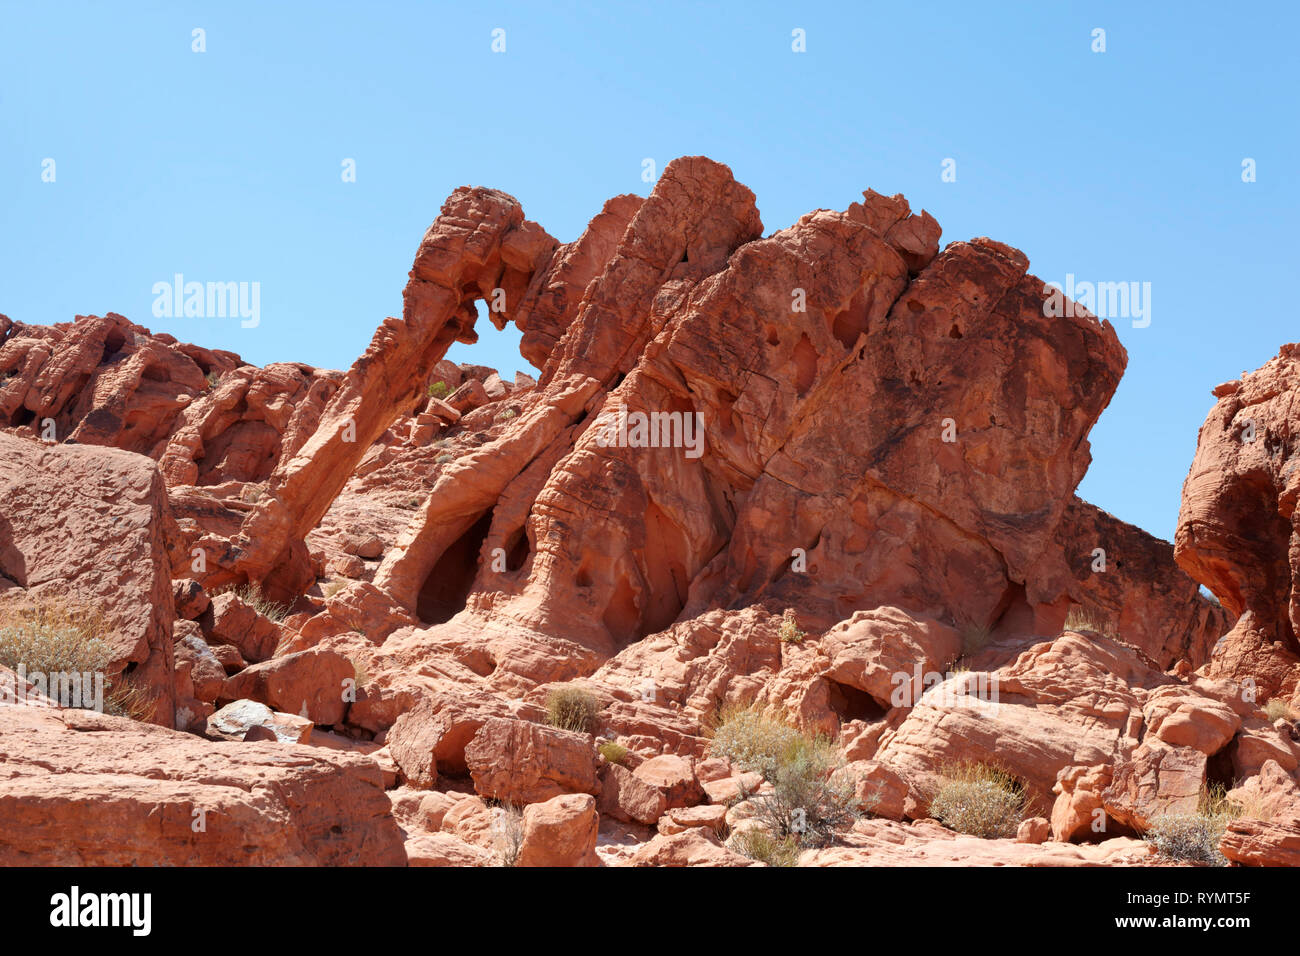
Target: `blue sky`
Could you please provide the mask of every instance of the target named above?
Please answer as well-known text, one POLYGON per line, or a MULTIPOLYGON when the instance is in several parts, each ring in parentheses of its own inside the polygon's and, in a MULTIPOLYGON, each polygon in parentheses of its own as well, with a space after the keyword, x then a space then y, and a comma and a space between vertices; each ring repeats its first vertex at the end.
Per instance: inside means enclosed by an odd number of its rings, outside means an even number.
MULTIPOLYGON (((902 194, 937 217, 947 242, 985 234, 1024 249, 1042 279, 1151 282, 1151 325, 1115 322, 1131 359, 1120 389, 1092 434, 1094 462, 1080 494, 1164 538, 1173 535, 1181 488, 1215 384, 1261 365, 1298 334, 1288 282, 1296 273, 1290 225, 1298 219, 1296 6, 1289 3, 750 3, 313 3, 0 3, 0 313, 39 324, 113 311, 191 342, 234 350, 257 365, 287 359, 346 369, 385 315, 400 314, 402 287, 420 237, 450 190, 468 183, 504 188, 558 239, 571 241, 610 195, 648 192, 641 161, 702 153, 728 164, 755 193, 768 232, 817 207, 843 209, 867 188, 902 194), (261 325, 243 329, 238 319, 154 318, 152 286, 181 272, 190 280, 260 282, 261 325), (1257 182, 1241 182, 1245 157, 1257 161, 1257 182), (341 181, 343 159, 356 160, 356 183, 341 181), (941 181, 943 159, 956 159, 956 182, 941 181), (793 29, 806 31, 806 53, 791 51, 793 29), (506 52, 491 51, 493 29, 505 29, 506 52), (205 30, 206 53, 192 52, 193 29, 205 30), (1106 30, 1106 52, 1093 53, 1093 29, 1106 30), (55 182, 42 182, 44 159, 55 159, 55 182)), ((451 356, 509 370, 522 366, 515 336, 480 323, 481 343, 451 356)))

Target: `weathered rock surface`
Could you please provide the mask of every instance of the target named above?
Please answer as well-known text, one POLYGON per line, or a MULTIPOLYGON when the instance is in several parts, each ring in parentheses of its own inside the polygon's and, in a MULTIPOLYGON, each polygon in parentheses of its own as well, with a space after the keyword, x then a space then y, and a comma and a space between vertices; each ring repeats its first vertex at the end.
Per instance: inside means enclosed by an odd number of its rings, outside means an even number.
POLYGON ((596 756, 591 736, 541 726, 525 721, 492 717, 481 726, 465 749, 465 759, 478 793, 489 798, 520 805, 545 801, 565 793, 596 793, 598 789, 596 756))
POLYGON ((907 824, 884 820, 870 820, 857 824, 846 840, 847 846, 807 851, 800 858, 800 866, 1124 866, 1160 865, 1151 844, 1128 837, 1115 837, 1090 845, 1047 842, 1034 844, 1008 839, 987 840, 956 834, 930 821, 907 824))
POLYGON ((1295 637, 1300 620, 1300 592, 1296 584, 1300 558, 1294 516, 1300 481, 1296 466, 1300 453, 1295 427, 1295 396, 1300 386, 1300 345, 1285 345, 1276 357, 1256 371, 1213 389, 1217 402, 1199 433, 1196 454, 1184 485, 1175 542, 1175 558, 1185 571, 1215 594, 1229 612, 1238 617, 1235 624, 1216 649, 1207 673, 1237 680, 1252 679, 1257 685, 1262 699, 1274 695, 1291 696, 1300 677, 1300 644, 1295 637))
POLYGON ((516 865, 524 867, 544 867, 599 866, 600 862, 595 852, 598 834, 599 818, 593 797, 585 794, 568 794, 554 797, 544 802, 530 804, 523 812, 523 836, 516 865))
POLYGON ((151 721, 169 727, 174 724, 175 690, 172 623, 175 617, 165 530, 168 515, 165 488, 156 466, 144 457, 117 449, 45 444, 0 432, 0 599, 0 604, 38 604, 94 623, 95 633, 113 650, 112 673, 130 670, 130 680, 153 700, 151 721))
POLYGON ((275 743, 211 743, 183 733, 86 711, 0 706, 0 864, 88 866, 170 865, 400 865, 406 861, 401 835, 390 814, 378 766, 368 758, 325 749, 275 743))
POLYGON ((348 705, 349 682, 354 681, 355 667, 345 656, 329 650, 314 649, 289 654, 253 665, 226 679, 218 698, 219 702, 248 699, 261 701, 277 709, 300 715, 318 725, 341 724, 348 705))

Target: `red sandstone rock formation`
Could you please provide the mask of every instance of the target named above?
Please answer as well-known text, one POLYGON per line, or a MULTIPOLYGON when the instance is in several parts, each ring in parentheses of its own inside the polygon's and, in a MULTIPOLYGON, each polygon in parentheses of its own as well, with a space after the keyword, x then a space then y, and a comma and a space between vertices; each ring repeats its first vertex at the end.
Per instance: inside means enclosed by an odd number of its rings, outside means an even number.
POLYGON ((0 789, 36 862, 227 862, 230 847, 142 829, 135 811, 151 799, 205 808, 212 775, 268 781, 276 834, 250 822, 256 862, 404 862, 421 865, 657 865, 748 865, 716 835, 750 828, 762 777, 710 755, 708 729, 726 707, 743 704, 835 741, 854 798, 876 815, 799 858, 802 865, 998 862, 1049 865, 1152 863, 1151 846, 1134 839, 1162 814, 1186 811, 1209 782, 1238 783, 1277 802, 1275 819, 1238 821, 1222 851, 1240 862, 1274 862, 1292 853, 1300 746, 1240 685, 1249 676, 1268 694, 1295 690, 1288 523, 1290 351, 1240 385, 1221 386, 1186 488, 1175 557, 1169 546, 1073 497, 1090 460, 1087 436, 1122 375, 1127 356, 1108 322, 1045 316, 1043 286, 1019 251, 984 237, 939 248, 937 222, 871 190, 844 212, 818 210, 765 237, 752 193, 708 158, 671 162, 648 198, 612 198, 575 242, 559 245, 504 192, 456 190, 419 244, 400 318, 384 320, 365 353, 342 374, 286 362, 260 369, 105 315, 47 328, 0 321, 0 427, 23 437, 0 435, 0 602, 59 599, 107 602, 121 662, 158 694, 156 721, 202 735, 149 738, 175 770, 153 781, 106 763, 139 742, 128 724, 51 708, 0 708, 30 747, 24 769, 0 789), (1022 781, 1034 806, 1019 841, 961 838, 925 819, 939 778, 957 760, 995 762, 1022 781), (85 844, 60 851, 30 808, 37 789, 59 788, 66 760, 39 762, 43 749, 105 767, 93 791, 115 810, 85 844), (475 341, 478 299, 496 328, 515 321, 538 380, 444 360, 450 343, 475 341), (562 682, 584 688, 596 711, 587 733, 546 727, 548 695, 562 682), (1260 445, 1245 447, 1233 436, 1247 413, 1257 418, 1260 445), (636 441, 638 413, 666 431, 636 441), (596 751, 599 740, 627 749, 617 763, 596 751), (1194 577, 1222 598, 1223 608, 1199 595, 1194 577), (1094 626, 1063 624, 1076 606, 1094 626), (521 805, 517 821, 487 800, 521 805))
POLYGON ((1209 674, 1257 682, 1260 701, 1274 695, 1292 696, 1300 676, 1300 647, 1296 635, 1300 619, 1300 595, 1295 582, 1300 563, 1294 517, 1300 478, 1295 465, 1300 452, 1294 433, 1294 397, 1300 385, 1300 345, 1285 345, 1275 359, 1238 381, 1222 383, 1212 391, 1218 400, 1200 431, 1196 454, 1185 482, 1175 542, 1175 558, 1184 570, 1211 590, 1238 619, 1214 653, 1209 674))

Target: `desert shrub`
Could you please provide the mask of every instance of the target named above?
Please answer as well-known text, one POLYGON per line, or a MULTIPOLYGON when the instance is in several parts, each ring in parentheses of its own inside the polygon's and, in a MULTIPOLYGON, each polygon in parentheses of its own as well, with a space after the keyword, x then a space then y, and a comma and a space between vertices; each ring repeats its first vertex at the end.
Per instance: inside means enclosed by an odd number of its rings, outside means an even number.
POLYGON ((837 831, 852 824, 860 815, 856 807, 852 783, 834 773, 842 763, 837 750, 827 738, 800 735, 787 752, 782 755, 770 779, 772 790, 755 795, 750 800, 754 811, 753 818, 775 838, 792 838, 800 847, 824 845, 832 840, 837 831))
POLYGON ((354 671, 354 682, 357 689, 363 688, 369 680, 370 676, 365 666, 354 661, 352 662, 354 671))
POLYGON ((779 630, 779 638, 784 643, 802 644, 806 636, 805 632, 799 628, 792 608, 788 608, 784 611, 779 630))
POLYGON ((324 598, 331 598, 344 588, 348 582, 344 580, 334 580, 325 585, 323 591, 324 598))
POLYGON ((510 804, 503 804, 493 808, 491 831, 495 851, 500 865, 506 867, 512 867, 516 865, 522 844, 524 831, 522 811, 510 804))
POLYGON ((266 598, 262 592, 260 584, 254 583, 247 583, 230 589, 239 599, 250 606, 259 614, 274 622, 280 623, 288 614, 289 609, 287 605, 273 602, 266 598))
POLYGON ((1213 866, 1227 866, 1228 862, 1219 851, 1218 845, 1228 821, 1198 813, 1194 814, 1167 814, 1156 817, 1144 835, 1162 857, 1173 861, 1197 863, 1213 866))
MULTIPOLYGON (((103 675, 103 713, 144 721, 152 715, 155 697, 123 674, 107 675, 115 656, 111 647, 97 635, 103 627, 100 615, 89 612, 79 612, 50 604, 38 604, 4 610, 0 615, 0 664, 16 672, 21 664, 28 674, 61 675, 92 675, 91 685, 80 682, 80 702, 69 696, 65 702, 82 704, 81 710, 94 707, 94 675, 103 675)), ((58 687, 48 687, 49 696, 57 700, 60 696, 58 687)))
POLYGON ((205 377, 207 385, 207 390, 213 390, 217 385, 220 378, 220 373, 215 369, 208 372, 205 377))
POLYGON ((1023 786, 1011 775, 997 768, 977 763, 957 765, 944 771, 930 806, 930 815, 957 832, 987 839, 1014 837, 1024 814, 1027 800, 1023 786))
POLYGON ((1296 714, 1288 702, 1280 698, 1271 698, 1265 705, 1264 708, 1267 718, 1270 722, 1274 722, 1280 719, 1291 720, 1296 720, 1296 714))
POLYGON ((444 453, 437 456, 435 460, 437 464, 445 464, 454 460, 454 456, 448 453, 444 453))
POLYGON ((578 687, 564 687, 555 689, 549 692, 546 699, 547 713, 547 722, 553 727, 583 733, 593 733, 598 720, 599 706, 595 698, 590 692, 578 687))
POLYGON ((497 416, 497 421, 506 421, 514 419, 519 413, 513 409, 506 409, 497 416))
POLYGON ((780 721, 764 716, 752 707, 725 712, 710 742, 710 754, 725 758, 744 771, 760 773, 773 789, 750 797, 755 819, 772 838, 793 840, 797 846, 824 845, 840 829, 852 823, 859 816, 852 783, 835 775, 843 761, 835 744, 826 737, 808 735, 780 721))
POLYGON ((712 756, 725 758, 743 771, 760 773, 765 779, 771 779, 782 755, 790 749, 799 734, 796 729, 780 721, 764 716, 756 708, 732 708, 723 710, 715 727, 709 749, 712 756))
POLYGON ((629 752, 627 748, 613 741, 602 741, 598 747, 598 751, 609 764, 623 764, 629 752))
POLYGON ((1217 783, 1203 789, 1195 813, 1165 814, 1156 817, 1143 835, 1146 840, 1154 845, 1158 853, 1169 860, 1215 866, 1228 866, 1228 861, 1219 850, 1219 843, 1229 822, 1244 815, 1248 810, 1258 813, 1263 812, 1252 798, 1244 801, 1228 798, 1226 788, 1217 783))
POLYGON ((427 391, 428 396, 440 399, 445 398, 450 392, 450 387, 446 382, 440 380, 429 383, 427 391))
POLYGON ((776 867, 792 867, 797 865, 800 849, 796 840, 791 837, 777 837, 765 830, 756 828, 746 828, 733 834, 728 844, 733 850, 750 859, 776 867))

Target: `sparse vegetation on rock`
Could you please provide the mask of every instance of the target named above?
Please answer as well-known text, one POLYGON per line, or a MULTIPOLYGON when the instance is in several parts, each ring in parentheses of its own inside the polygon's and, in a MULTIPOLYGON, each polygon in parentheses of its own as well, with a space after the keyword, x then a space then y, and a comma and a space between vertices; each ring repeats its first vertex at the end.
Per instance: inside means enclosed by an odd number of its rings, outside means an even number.
POLYGON ((584 733, 594 732, 599 718, 599 706, 595 698, 590 692, 578 687, 564 687, 551 690, 546 697, 547 722, 552 726, 560 729, 584 733))
POLYGON ((114 656, 112 648, 97 634, 104 626, 103 616, 93 611, 70 610, 51 601, 0 609, 0 666, 29 676, 37 674, 48 695, 58 702, 71 702, 73 706, 89 709, 101 706, 104 713, 138 720, 147 719, 153 708, 153 697, 147 690, 134 683, 129 676, 113 670, 114 656))
POLYGON ((965 763, 946 769, 930 803, 930 815, 957 832, 986 839, 1014 838, 1025 811, 1026 797, 1022 784, 1004 770, 978 763, 965 763))
POLYGON ((346 371, 282 362, 258 369, 230 352, 179 343, 110 313, 43 328, 0 319, 1 604, 56 590, 112 619, 102 635, 61 620, 0 632, 0 664, 114 668, 153 703, 136 714, 167 729, 0 705, 0 798, 38 794, 57 824, 18 813, 0 829, 0 861, 192 864, 268 861, 454 865, 835 865, 879 862, 1141 864, 1152 857, 1203 862, 1296 863, 1300 746, 1288 724, 1297 658, 1289 641, 1289 525, 1261 526, 1300 451, 1291 448, 1300 346, 1216 394, 1221 402, 1203 428, 1173 548, 1074 496, 1089 459, 1088 432, 1113 396, 1127 359, 1113 326, 1086 315, 1045 315, 1044 286, 1019 250, 985 238, 941 244, 938 223, 900 198, 869 191, 843 211, 819 210, 774 233, 762 223, 755 196, 718 162, 690 156, 665 166, 649 193, 612 198, 573 242, 560 243, 499 189, 457 188, 418 245, 401 309, 346 371), (486 290, 501 290, 535 376, 446 360, 447 347, 488 332, 474 317, 486 290), (240 845, 209 846, 184 829, 193 810, 231 812, 240 845), (115 792, 124 837, 104 833, 80 792, 115 792), (1269 440, 1268 455, 1248 454, 1230 422, 1249 405, 1269 440), (1188 814, 1196 789, 1230 764, 1242 786, 1188 814), (1096 541, 1113 552, 1104 574, 1078 572, 1096 541), (1095 810, 1122 824, 1124 835, 1091 836, 1095 810), (1245 618, 1197 593, 1206 582, 1245 618), (1250 678, 1263 707, 1234 695, 1250 678))

